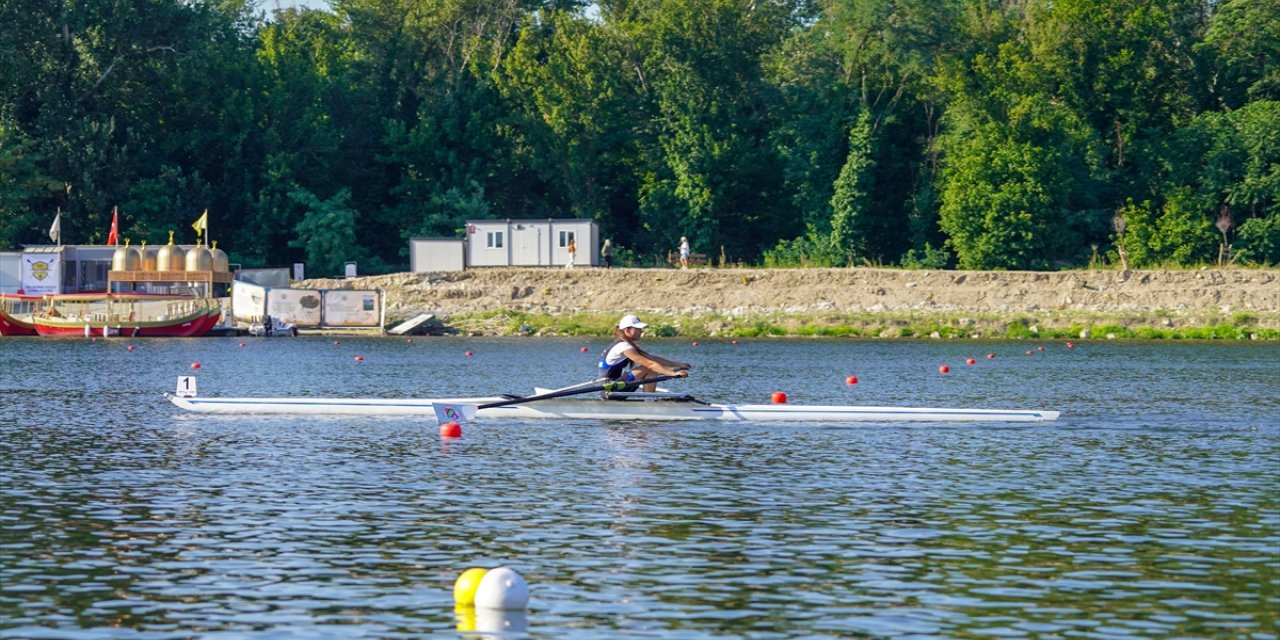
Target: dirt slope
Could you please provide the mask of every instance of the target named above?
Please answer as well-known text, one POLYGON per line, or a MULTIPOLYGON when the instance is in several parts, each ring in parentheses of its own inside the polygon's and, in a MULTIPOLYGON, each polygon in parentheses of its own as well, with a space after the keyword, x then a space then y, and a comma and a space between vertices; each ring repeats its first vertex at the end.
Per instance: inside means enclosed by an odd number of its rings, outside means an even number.
POLYGON ((341 280, 308 280, 299 287, 382 289, 387 293, 389 324, 425 311, 445 318, 502 308, 552 316, 572 313, 613 314, 716 315, 728 317, 829 315, 859 313, 888 314, 981 314, 1013 317, 1027 313, 1055 317, 1100 313, 1128 317, 1179 318, 1181 322, 1211 322, 1246 312, 1262 326, 1280 326, 1280 270, 1207 269, 1194 271, 967 272, 878 269, 713 269, 486 268, 457 272, 421 274, 406 273, 341 280))

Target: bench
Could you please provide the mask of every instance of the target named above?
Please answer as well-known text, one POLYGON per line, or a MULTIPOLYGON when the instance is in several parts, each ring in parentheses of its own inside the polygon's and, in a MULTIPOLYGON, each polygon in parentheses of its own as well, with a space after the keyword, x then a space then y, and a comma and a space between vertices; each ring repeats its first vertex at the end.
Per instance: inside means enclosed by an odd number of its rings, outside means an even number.
MULTIPOLYGON (((704 266, 708 264, 708 259, 706 253, 690 253, 688 264, 691 266, 704 266)), ((680 256, 678 251, 670 251, 667 256, 668 262, 675 267, 680 267, 680 256)))

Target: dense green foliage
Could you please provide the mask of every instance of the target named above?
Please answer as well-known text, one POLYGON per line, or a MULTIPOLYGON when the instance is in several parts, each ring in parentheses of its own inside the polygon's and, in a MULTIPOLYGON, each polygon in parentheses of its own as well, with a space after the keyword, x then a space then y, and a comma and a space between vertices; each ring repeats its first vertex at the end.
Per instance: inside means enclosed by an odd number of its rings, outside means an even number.
POLYGON ((318 276, 356 259, 365 273, 406 269, 408 237, 459 234, 469 218, 593 217, 625 261, 651 265, 687 235, 694 249, 728 262, 779 266, 880 264, 930 268, 1055 269, 1108 261, 1124 265, 1280 264, 1280 0, 603 0, 331 0, 330 10, 287 10, 263 16, 249 0, 0 0, 0 250, 44 242, 55 211, 61 210, 65 242, 105 241, 113 206, 120 207, 124 237, 162 244, 171 228, 191 241, 190 222, 208 208, 211 236, 249 267, 306 261, 318 276))

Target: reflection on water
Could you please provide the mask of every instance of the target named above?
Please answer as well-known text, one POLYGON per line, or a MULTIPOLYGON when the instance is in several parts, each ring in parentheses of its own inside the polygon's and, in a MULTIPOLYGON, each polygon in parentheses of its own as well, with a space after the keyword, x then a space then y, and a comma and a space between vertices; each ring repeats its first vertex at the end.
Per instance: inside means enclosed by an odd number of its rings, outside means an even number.
POLYGON ((455 620, 456 630, 460 632, 468 632, 463 637, 476 638, 500 638, 525 633, 528 629, 528 615, 524 610, 513 611, 468 607, 457 607, 455 611, 455 620))
POLYGON ((302 340, 282 341, 156 340, 128 352, 123 341, 0 340, 0 638, 354 637, 768 637, 919 636, 1276 637, 1280 616, 1280 452, 1278 347, 1250 345, 1053 345, 1029 358, 1022 344, 808 342, 656 345, 653 350, 698 364, 687 390, 712 399, 757 400, 780 388, 796 402, 1061 409, 1062 422, 1036 426, 764 425, 509 422, 467 424, 463 440, 440 441, 434 424, 418 419, 359 417, 211 417, 179 414, 159 396, 200 360, 202 395, 414 395, 512 392, 573 382, 589 374, 598 345, 581 355, 578 341, 461 340, 302 340), (522 571, 533 592, 528 614, 455 614, 450 587, 463 568, 503 564, 522 571), (964 357, 992 351, 1002 357, 967 368, 964 357), (948 361, 954 374, 938 376, 937 365, 948 361))

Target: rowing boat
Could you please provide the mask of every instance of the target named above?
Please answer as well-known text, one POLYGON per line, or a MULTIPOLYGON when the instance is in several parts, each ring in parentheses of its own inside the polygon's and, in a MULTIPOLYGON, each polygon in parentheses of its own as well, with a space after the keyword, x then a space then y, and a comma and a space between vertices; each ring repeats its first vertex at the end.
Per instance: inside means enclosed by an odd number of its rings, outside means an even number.
POLYGON ((702 402, 687 395, 675 394, 612 394, 612 399, 575 399, 560 397, 531 401, 527 398, 493 397, 414 399, 275 397, 271 398, 202 397, 167 394, 172 403, 185 410, 202 413, 251 414, 437 416, 437 407, 466 406, 474 409, 474 418, 483 420, 529 419, 655 421, 819 422, 836 423, 861 422, 1040 422, 1057 420, 1059 411, 1036 410, 957 409, 863 406, 827 406, 780 404, 727 404, 702 402))
MULTIPOLYGON (((549 400, 536 403, 479 409, 475 414, 476 419, 537 419, 659 421, 703 420, 757 422, 776 421, 837 422, 1039 422, 1056 420, 1060 412, 1043 410, 1001 410, 771 404, 727 404, 672 401, 655 402, 603 400, 549 400)), ((186 398, 171 395, 170 400, 179 407, 193 412, 214 413, 386 415, 391 416, 435 416, 435 404, 481 404, 503 400, 499 398, 421 399, 296 398, 186 398)))

